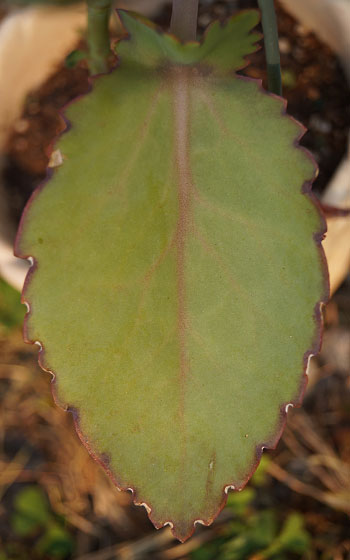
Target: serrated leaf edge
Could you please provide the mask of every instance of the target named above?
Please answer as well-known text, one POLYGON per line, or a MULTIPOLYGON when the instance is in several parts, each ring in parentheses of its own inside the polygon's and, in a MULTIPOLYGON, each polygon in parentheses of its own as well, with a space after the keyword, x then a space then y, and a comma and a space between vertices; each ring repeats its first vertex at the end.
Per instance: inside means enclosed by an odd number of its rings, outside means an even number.
MULTIPOLYGON (((185 41, 187 42, 182 41, 175 35, 169 31, 165 31, 158 25, 140 14, 128 10, 120 9, 116 9, 117 16, 122 26, 124 33, 113 42, 113 47, 117 46, 119 42, 130 39, 130 34, 126 29, 123 22, 123 14, 126 13, 131 15, 158 34, 160 36, 164 35, 170 38, 175 43, 179 45, 192 45, 200 47, 204 44, 208 35, 217 23, 222 30, 232 21, 247 13, 253 13, 257 15, 257 21, 254 27, 249 30, 248 36, 254 35, 255 39, 252 44, 253 50, 246 55, 242 56, 243 62, 241 66, 234 68, 231 72, 235 73, 244 69, 249 65, 249 56, 260 50, 261 46, 258 42, 263 38, 263 34, 253 29, 260 23, 261 17, 259 10, 252 8, 248 8, 239 11, 239 12, 223 20, 214 20, 207 26, 199 40, 185 41)), ((118 58, 116 65, 112 70, 114 70, 119 64, 119 58, 118 53, 116 53, 118 58)))
MULTIPOLYGON (((55 169, 48 169, 45 178, 33 192, 26 205, 21 218, 15 241, 14 256, 29 260, 30 265, 24 284, 20 301, 27 306, 27 311, 24 321, 23 331, 24 341, 29 344, 39 345, 38 362, 43 371, 52 374, 51 389, 55 404, 67 412, 72 414, 77 435, 93 459, 100 464, 116 487, 120 490, 132 492, 134 505, 144 506, 153 525, 158 529, 170 525, 174 537, 183 542, 193 535, 196 523, 208 526, 213 522, 225 506, 229 490, 239 491, 243 489, 258 467, 264 449, 275 449, 282 435, 286 422, 288 409, 292 406, 296 408, 301 406, 308 380, 307 371, 311 357, 319 353, 322 341, 323 327, 322 308, 328 301, 330 291, 328 269, 325 255, 322 245, 327 229, 326 222, 321 206, 312 190, 312 184, 318 173, 318 167, 311 153, 299 144, 307 129, 298 121, 287 113, 287 100, 279 96, 266 91, 262 86, 262 80, 255 79, 237 75, 236 78, 242 81, 255 83, 262 94, 276 98, 281 104, 281 118, 287 118, 296 124, 300 131, 293 140, 292 145, 303 152, 312 162, 314 169, 313 175, 302 184, 301 193, 308 197, 320 215, 320 229, 314 233, 313 238, 319 254, 323 276, 323 293, 319 301, 315 304, 313 316, 314 316, 315 328, 311 346, 305 352, 303 356, 303 369, 297 394, 292 400, 281 404, 279 414, 279 420, 270 439, 256 446, 255 457, 242 484, 236 486, 234 482, 225 484, 222 491, 222 499, 215 513, 207 519, 193 519, 191 529, 187 535, 180 536, 171 519, 157 521, 152 504, 146 502, 138 494, 138 490, 131 485, 122 486, 109 464, 109 458, 106 453, 99 454, 94 451, 80 427, 79 410, 60 402, 56 390, 57 374, 45 364, 45 349, 43 344, 39 341, 30 340, 28 336, 27 322, 31 314, 31 304, 26 298, 26 291, 32 276, 38 268, 38 261, 30 255, 24 255, 20 253, 19 245, 23 227, 29 208, 54 173, 55 169)), ((62 134, 70 131, 71 125, 64 113, 71 104, 75 103, 86 94, 82 94, 60 109, 61 124, 56 136, 48 148, 48 152, 52 151, 55 144, 62 134)), ((94 82, 99 76, 89 77, 91 91, 94 82)), ((119 65, 119 60, 116 65, 111 72, 119 65)), ((246 63, 244 67, 248 64, 248 60, 245 56, 246 63)))

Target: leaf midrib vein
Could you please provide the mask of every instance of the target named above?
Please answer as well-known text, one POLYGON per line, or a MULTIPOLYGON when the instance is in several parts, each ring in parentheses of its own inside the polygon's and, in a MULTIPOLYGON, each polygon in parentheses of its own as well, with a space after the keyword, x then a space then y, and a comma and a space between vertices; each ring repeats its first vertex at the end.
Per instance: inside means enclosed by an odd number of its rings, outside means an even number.
POLYGON ((191 218, 191 201, 193 188, 189 155, 190 149, 189 129, 190 75, 190 69, 178 67, 174 69, 172 80, 173 108, 174 112, 174 159, 177 182, 178 204, 178 219, 176 231, 176 267, 177 283, 176 287, 177 295, 177 333, 179 345, 179 372, 180 394, 179 410, 180 446, 180 484, 183 489, 185 482, 186 440, 185 409, 185 399, 186 381, 189 371, 189 361, 186 344, 186 338, 188 326, 188 321, 186 305, 186 284, 185 277, 186 257, 185 253, 186 245, 186 239, 188 235, 191 218))

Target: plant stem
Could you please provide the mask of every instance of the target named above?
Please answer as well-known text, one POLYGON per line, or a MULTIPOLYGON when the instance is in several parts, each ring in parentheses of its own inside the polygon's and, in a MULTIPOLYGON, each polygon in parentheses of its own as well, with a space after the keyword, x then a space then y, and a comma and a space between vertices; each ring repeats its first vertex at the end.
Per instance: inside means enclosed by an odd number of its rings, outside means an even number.
POLYGON ((195 41, 196 39, 197 26, 198 8, 198 0, 173 0, 172 14, 171 19, 170 31, 182 41, 195 41))
POLYGON ((258 0, 258 4, 262 14, 262 23, 264 38, 265 53, 267 66, 268 80, 268 87, 271 92, 282 96, 281 68, 280 67, 280 57, 278 41, 278 36, 276 15, 274 5, 274 0, 258 0))
POLYGON ((109 70, 108 63, 108 58, 110 54, 109 21, 112 0, 87 0, 88 12, 88 31, 87 35, 89 48, 89 62, 91 73, 94 74, 104 73, 109 70))

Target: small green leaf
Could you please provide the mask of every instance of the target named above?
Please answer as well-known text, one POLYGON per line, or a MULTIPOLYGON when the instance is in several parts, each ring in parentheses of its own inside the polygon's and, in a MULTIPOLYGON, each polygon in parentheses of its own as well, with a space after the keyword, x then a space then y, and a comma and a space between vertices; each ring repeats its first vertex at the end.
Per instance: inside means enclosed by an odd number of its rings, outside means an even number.
POLYGON ((37 521, 23 514, 13 513, 11 517, 11 525, 12 529, 17 535, 22 536, 27 536, 35 532, 39 527, 37 521))
POLYGON ((215 541, 210 542, 196 549, 192 552, 190 556, 191 560, 224 560, 220 554, 220 550, 222 542, 222 539, 215 539, 215 541))
POLYGON ((285 552, 288 552, 296 554, 304 554, 309 550, 311 541, 310 537, 304 527, 304 520, 301 514, 296 513, 292 513, 286 520, 280 533, 278 536, 266 551, 264 551, 263 558, 273 558, 278 554, 285 552))
POLYGON ((39 341, 45 351, 40 356, 42 366, 57 375, 55 389, 58 401, 73 410, 81 438, 93 456, 103 463, 119 487, 134 489, 136 502, 146 504, 156 528, 170 522, 177 537, 184 541, 192 532, 195 521, 211 522, 225 504, 228 487, 242 488, 257 465, 263 448, 275 445, 281 432, 288 403, 300 403, 308 357, 318 349, 320 336, 320 301, 326 297, 325 267, 320 243, 325 227, 307 192, 315 171, 313 162, 295 144, 301 133, 299 124, 284 115, 284 101, 263 92, 257 83, 232 74, 242 65, 244 54, 252 51, 256 36, 247 33, 258 21, 254 10, 210 28, 203 42, 183 44, 139 18, 121 14, 130 37, 118 43, 119 68, 95 81, 93 91, 66 110, 72 129, 57 142, 64 159, 49 182, 35 193, 23 215, 16 252, 34 260, 23 297, 30 307, 25 329, 27 341, 39 341))
POLYGON ((127 12, 119 11, 120 19, 129 33, 128 42, 123 41, 117 44, 116 51, 119 57, 126 63, 153 69, 171 63, 188 65, 193 64, 211 68, 217 74, 238 70, 246 65, 245 57, 256 50, 255 44, 262 35, 248 32, 259 22, 259 11, 247 10, 231 18, 224 24, 215 21, 208 29, 203 40, 200 44, 196 42, 191 42, 184 45, 173 35, 160 32, 156 27, 141 16, 136 15, 132 17, 127 12))
POLYGON ((35 548, 39 554, 47 556, 53 559, 58 559, 65 558, 73 553, 74 549, 74 540, 66 529, 60 526, 56 523, 52 523, 48 528, 42 537, 36 542, 35 548))
POLYGON ((235 513, 235 514, 239 516, 243 515, 252 503, 256 495, 256 491, 252 487, 246 488, 244 492, 239 492, 229 493, 227 502, 227 506, 231 508, 235 513))
POLYGON ((3 280, 0 277, 0 332, 10 330, 22 324, 25 314, 25 307, 21 304, 18 292, 10 286, 3 280))
POLYGON ((247 526, 241 533, 230 540, 223 546, 222 550, 223 554, 222 558, 228 558, 231 560, 244 560, 250 557, 254 552, 263 551, 274 539, 277 532, 277 524, 276 517, 273 511, 269 510, 266 510, 251 517, 247 526))
POLYGON ((16 495, 14 501, 14 512, 11 519, 11 524, 13 529, 18 535, 25 536, 31 533, 40 527, 45 527, 49 521, 51 516, 47 500, 41 489, 35 486, 27 486, 19 491, 16 495))

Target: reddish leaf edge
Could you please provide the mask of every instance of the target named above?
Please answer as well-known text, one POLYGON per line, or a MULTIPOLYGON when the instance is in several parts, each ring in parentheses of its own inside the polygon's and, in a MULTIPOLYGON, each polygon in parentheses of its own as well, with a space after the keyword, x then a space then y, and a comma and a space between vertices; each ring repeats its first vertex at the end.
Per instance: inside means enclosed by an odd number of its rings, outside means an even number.
MULTIPOLYGON (((57 373, 53 371, 45 361, 45 346, 39 341, 28 338, 27 322, 31 314, 31 305, 26 296, 26 291, 32 276, 38 268, 38 263, 34 256, 21 254, 19 246, 24 224, 30 207, 54 173, 54 169, 48 168, 44 179, 33 192, 24 209, 17 232, 14 248, 14 256, 28 260, 31 265, 25 279, 21 297, 21 302, 28 308, 24 319, 23 332, 24 342, 39 345, 38 362, 42 370, 51 374, 51 391, 55 404, 64 410, 72 414, 77 435, 91 456, 104 470, 119 491, 131 491, 134 505, 144 506, 150 520, 157 530, 169 525, 175 538, 182 542, 187 540, 194 534, 196 524, 207 526, 211 525, 226 505, 229 490, 241 491, 246 485, 258 467, 264 449, 272 450, 276 448, 281 437, 287 421, 287 412, 290 407, 299 408, 302 403, 308 380, 307 370, 311 357, 318 354, 321 348, 323 332, 323 323, 322 308, 329 301, 330 289, 328 269, 326 258, 322 243, 327 230, 326 220, 320 203, 312 190, 312 184, 318 174, 318 168, 315 160, 310 152, 298 144, 307 130, 305 126, 287 113, 287 100, 277 95, 266 91, 262 86, 262 80, 255 79, 237 75, 237 79, 255 83, 262 94, 273 97, 281 103, 281 117, 287 118, 298 126, 299 132, 292 142, 293 147, 300 150, 312 161, 314 171, 311 177, 305 181, 301 187, 301 193, 309 199, 320 216, 320 229, 314 233, 313 237, 319 256, 323 279, 323 294, 314 307, 313 316, 315 327, 310 347, 305 351, 302 361, 302 371, 298 391, 293 399, 280 405, 279 418, 271 436, 264 442, 256 446, 254 457, 243 479, 240 483, 233 481, 224 485, 222 491, 222 499, 214 514, 206 519, 194 518, 191 522, 191 529, 184 533, 175 527, 171 518, 158 521, 156 510, 140 496, 138 489, 129 484, 123 485, 111 468, 108 453, 97 453, 89 443, 80 426, 79 409, 60 402, 57 393, 57 373)), ((90 92, 94 82, 100 75, 89 77, 90 87, 88 92, 75 98, 60 110, 61 124, 47 150, 49 156, 52 152, 55 144, 61 135, 71 130, 71 124, 63 113, 71 104, 76 102, 90 92)), ((120 63, 120 57, 108 74, 117 69, 120 63)), ((240 70, 246 67, 249 63, 249 59, 245 56, 245 63, 240 70)))

